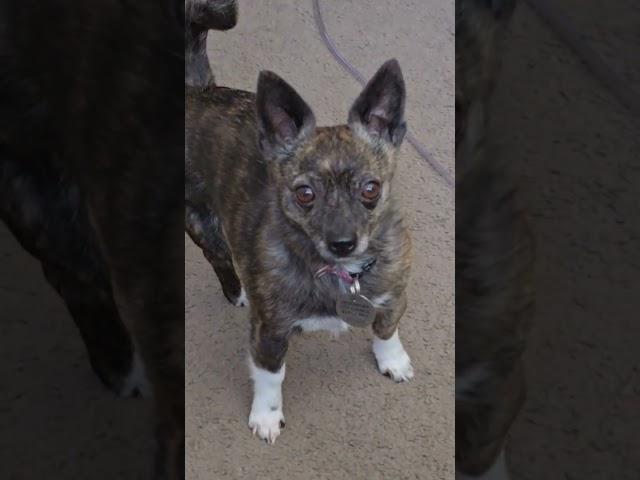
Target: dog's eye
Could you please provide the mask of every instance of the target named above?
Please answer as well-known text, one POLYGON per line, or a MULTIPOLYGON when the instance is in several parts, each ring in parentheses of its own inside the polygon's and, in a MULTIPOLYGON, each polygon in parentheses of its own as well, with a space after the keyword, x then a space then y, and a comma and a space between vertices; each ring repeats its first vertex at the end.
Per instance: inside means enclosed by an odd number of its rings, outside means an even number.
POLYGON ((312 203, 315 198, 315 194, 312 188, 308 186, 300 186, 295 190, 296 198, 297 202, 302 206, 308 206, 312 203))
POLYGON ((361 193, 364 200, 368 202, 372 202, 378 199, 380 195, 380 185, 378 182, 372 181, 366 184, 361 193))

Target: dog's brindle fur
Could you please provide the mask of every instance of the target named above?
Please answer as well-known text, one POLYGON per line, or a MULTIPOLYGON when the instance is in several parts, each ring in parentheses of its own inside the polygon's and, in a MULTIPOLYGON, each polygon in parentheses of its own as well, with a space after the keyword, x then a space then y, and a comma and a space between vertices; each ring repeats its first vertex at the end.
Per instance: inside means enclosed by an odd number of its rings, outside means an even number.
POLYGON ((32 255, 40 260, 46 278, 64 300, 84 340, 93 369, 106 386, 121 394, 134 393, 124 391, 124 381, 132 367, 134 349, 130 336, 120 318, 115 304, 106 266, 97 246, 97 239, 89 223, 85 205, 78 187, 50 162, 43 161, 35 163, 18 159, 10 155, 3 155, 0 164, 0 216, 24 248, 32 255))
POLYGON ((0 3, 0 215, 23 246, 41 262, 47 278, 63 298, 85 342, 94 369, 106 385, 120 394, 133 366, 134 344, 142 357, 153 388, 156 409, 158 444, 155 478, 184 478, 184 387, 183 192, 182 173, 184 105, 182 83, 184 27, 183 4, 177 1, 156 3, 105 1, 86 2, 26 0, 0 3))
POLYGON ((477 144, 484 143, 487 103, 493 90, 499 63, 498 47, 504 28, 510 19, 516 4, 516 0, 456 0, 455 8, 456 28, 456 82, 455 86, 456 150, 456 178, 463 175, 470 159, 478 157, 474 153, 477 144))
POLYGON ((257 95, 225 88, 191 89, 187 95, 187 164, 186 168, 187 226, 190 235, 203 249, 217 272, 226 296, 234 302, 243 284, 251 304, 251 355, 259 367, 276 373, 282 365, 295 322, 313 316, 336 315, 336 300, 342 291, 335 277, 327 276, 317 279, 313 274, 325 263, 339 260, 329 256, 322 245, 329 238, 357 234, 359 238, 369 237, 368 249, 353 256, 353 263, 374 255, 377 260, 375 267, 361 277, 362 292, 370 298, 386 293, 391 295, 385 306, 377 310, 372 330, 381 339, 391 338, 406 307, 405 287, 407 283, 410 263, 410 239, 390 190, 396 163, 395 155, 404 135, 404 85, 397 61, 390 61, 382 67, 352 107, 348 125, 316 128, 313 114, 296 92, 274 74, 265 71, 260 75, 257 95), (360 185, 372 179, 380 181, 383 193, 377 205, 366 207, 360 200, 360 185), (310 211, 294 203, 295 188, 302 183, 314 187, 317 201, 310 211))
POLYGON ((533 240, 511 167, 487 139, 487 107, 498 67, 500 36, 514 8, 515 1, 458 0, 456 4, 456 311, 456 469, 467 475, 481 475, 493 465, 504 446, 506 436, 524 401, 525 383, 521 357, 524 350, 533 312, 533 240))
POLYGON ((233 28, 237 22, 237 4, 235 0, 185 0, 185 86, 202 87, 215 84, 214 77, 210 67, 206 49, 208 30, 227 30, 233 28))

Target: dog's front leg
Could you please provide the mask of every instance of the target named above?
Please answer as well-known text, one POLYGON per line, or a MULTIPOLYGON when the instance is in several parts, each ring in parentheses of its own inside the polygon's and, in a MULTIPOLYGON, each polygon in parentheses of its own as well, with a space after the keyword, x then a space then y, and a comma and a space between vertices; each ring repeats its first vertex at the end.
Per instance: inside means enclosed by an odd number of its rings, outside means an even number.
POLYGON ((252 328, 250 367, 250 371, 254 386, 254 395, 249 420, 249 428, 262 439, 270 443, 274 443, 285 423, 284 421, 282 395, 282 385, 285 375, 285 366, 284 359, 288 346, 288 341, 286 336, 272 332, 263 323, 252 321, 252 328))
POLYGON ((410 358, 404 348, 398 334, 398 323, 403 314, 406 309, 406 296, 403 294, 399 299, 393 300, 377 309, 376 317, 373 324, 374 337, 372 345, 372 349, 376 359, 378 369, 383 375, 387 375, 397 382, 409 381, 414 375, 413 369, 410 358))

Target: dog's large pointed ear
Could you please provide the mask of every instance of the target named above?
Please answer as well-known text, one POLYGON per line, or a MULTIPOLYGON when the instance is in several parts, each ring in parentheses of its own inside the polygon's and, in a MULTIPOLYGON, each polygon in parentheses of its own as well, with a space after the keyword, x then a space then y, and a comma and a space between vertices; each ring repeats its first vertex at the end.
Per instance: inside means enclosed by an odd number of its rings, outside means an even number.
POLYGON ((348 122, 354 131, 375 144, 382 142, 392 144, 395 148, 401 144, 406 132, 406 124, 404 118, 405 94, 405 85, 399 64, 396 59, 391 59, 382 65, 373 77, 367 84, 352 106, 349 113, 348 122))
POLYGON ((274 73, 269 71, 263 71, 259 74, 257 90, 257 117, 259 133, 259 145, 264 154, 268 155, 289 152, 302 141, 310 136, 315 128, 315 118, 310 108, 292 87, 274 73))

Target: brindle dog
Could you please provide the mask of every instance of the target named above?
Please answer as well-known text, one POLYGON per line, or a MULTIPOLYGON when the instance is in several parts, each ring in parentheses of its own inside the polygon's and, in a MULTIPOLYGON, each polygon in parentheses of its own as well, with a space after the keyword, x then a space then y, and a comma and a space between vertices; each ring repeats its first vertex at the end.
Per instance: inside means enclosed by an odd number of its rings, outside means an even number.
POLYGON ((22 0, 0 2, 0 214, 22 245, 41 262, 47 279, 62 296, 86 344, 92 366, 104 383, 119 394, 128 395, 145 388, 145 372, 151 384, 156 409, 158 445, 155 479, 184 479, 184 305, 183 192, 184 116, 183 77, 184 7, 180 1, 144 2, 22 0))
POLYGON ((533 242, 517 184, 506 160, 488 139, 488 104, 498 68, 501 35, 515 5, 515 1, 456 0, 456 392, 456 478, 508 478, 502 454, 507 434, 524 401, 525 389, 522 359, 533 310, 533 242))
POLYGON ((413 377, 412 365, 397 335, 398 322, 406 307, 406 288, 410 264, 410 239, 393 195, 391 185, 397 162, 397 154, 406 130, 404 119, 405 87, 398 61, 392 60, 382 65, 350 109, 347 126, 316 127, 314 113, 294 89, 272 72, 260 73, 256 94, 220 87, 187 90, 186 224, 189 233, 213 265, 227 298, 236 305, 250 303, 251 329, 251 369, 255 393, 248 425, 262 438, 272 443, 279 434, 283 418, 281 388, 285 370, 284 360, 291 334, 299 330, 340 329, 349 328, 337 314, 337 303, 357 274, 361 292, 372 302, 373 349, 380 371, 401 382, 413 377))

